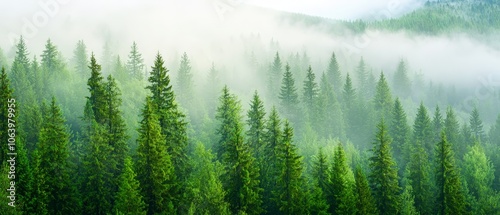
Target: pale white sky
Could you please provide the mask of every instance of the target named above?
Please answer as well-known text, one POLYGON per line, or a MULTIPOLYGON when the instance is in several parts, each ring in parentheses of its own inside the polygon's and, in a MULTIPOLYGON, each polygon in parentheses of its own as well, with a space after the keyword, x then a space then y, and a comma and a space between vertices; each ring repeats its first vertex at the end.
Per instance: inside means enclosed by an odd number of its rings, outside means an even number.
POLYGON ((424 1, 420 0, 307 0, 232 0, 245 3, 279 10, 324 17, 335 19, 345 19, 350 20, 354 19, 375 17, 386 16, 396 17, 404 13, 412 10, 422 5, 424 1))

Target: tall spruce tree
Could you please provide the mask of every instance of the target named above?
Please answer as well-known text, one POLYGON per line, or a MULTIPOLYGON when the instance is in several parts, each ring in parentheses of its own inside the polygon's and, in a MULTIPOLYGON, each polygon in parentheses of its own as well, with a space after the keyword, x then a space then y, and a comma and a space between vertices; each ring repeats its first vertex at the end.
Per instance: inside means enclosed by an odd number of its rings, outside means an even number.
POLYGON ((417 211, 421 214, 432 214, 432 206, 434 201, 431 175, 431 171, 429 163, 429 159, 428 155, 425 150, 423 143, 419 141, 416 141, 413 146, 407 149, 411 152, 409 162, 405 169, 410 170, 406 177, 409 179, 408 186, 410 186, 413 193, 410 194, 413 196, 414 205, 417 211))
POLYGON ((328 194, 329 196, 330 188, 330 181, 329 166, 327 162, 327 158, 324 152, 323 153, 323 148, 320 148, 313 164, 312 175, 314 180, 316 184, 321 190, 325 198, 328 194))
POLYGON ((190 60, 186 52, 184 52, 181 58, 180 66, 179 69, 177 77, 177 87, 178 91, 179 99, 180 104, 187 108, 190 108, 192 104, 192 100, 191 99, 193 96, 194 91, 193 89, 194 85, 193 80, 193 75, 191 69, 192 69, 190 60))
POLYGON ((481 119, 477 107, 475 107, 471 113, 469 120, 470 127, 471 129, 472 135, 477 141, 484 142, 486 137, 484 133, 482 120, 481 119))
POLYGON ((171 214, 175 213, 172 189, 174 176, 174 168, 169 154, 164 143, 165 137, 162 133, 158 117, 156 114, 156 108, 152 99, 148 96, 141 114, 142 118, 140 123, 137 153, 137 159, 136 166, 137 178, 140 182, 141 192, 147 205, 147 214, 171 214))
POLYGON ((248 144, 244 144, 243 133, 243 126, 241 120, 241 106, 235 95, 230 94, 229 89, 225 86, 219 99, 220 103, 217 112, 216 118, 220 123, 217 132, 220 136, 219 147, 220 154, 219 158, 224 167, 223 182, 224 187, 227 192, 226 199, 230 206, 230 211, 233 215, 242 213, 249 214, 260 214, 262 211, 261 206, 262 202, 261 197, 261 189, 259 186, 259 170, 256 164, 255 159, 252 155, 248 144))
MULTIPOLYGON (((9 127, 9 112, 9 101, 13 101, 13 91, 10 86, 10 82, 4 67, 2 67, 0 78, 0 141, 3 143, 8 143, 9 135, 8 131, 9 127)), ((8 146, 7 144, 0 144, 0 165, 4 164, 7 160, 8 146)), ((16 103, 11 103, 11 108, 16 103)))
POLYGON ((423 102, 421 102, 419 107, 417 110, 417 114, 414 122, 413 129, 413 139, 414 143, 419 142, 424 145, 424 147, 427 153, 431 155, 431 158, 434 153, 433 138, 431 121, 428 114, 426 107, 423 104, 423 102))
POLYGON ((79 40, 77 43, 75 50, 73 52, 73 57, 72 61, 76 71, 81 77, 86 77, 88 73, 88 55, 86 46, 83 40, 79 40))
POLYGON ((377 209, 375 202, 375 199, 373 198, 371 190, 369 186, 368 181, 362 170, 360 166, 357 166, 356 169, 355 173, 356 191, 356 198, 357 196, 356 205, 357 210, 356 213, 358 215, 374 215, 378 214, 377 209))
POLYGON ((392 138, 393 136, 393 149, 394 157, 396 161, 399 165, 398 164, 398 169, 402 169, 408 161, 409 155, 409 140, 410 128, 407 122, 407 117, 401 103, 397 97, 394 103, 394 107, 392 110, 392 119, 390 122, 389 133, 392 138))
POLYGON ((379 119, 382 116, 385 120, 390 121, 393 104, 392 98, 389 86, 386 80, 383 72, 381 72, 380 75, 379 79, 377 83, 376 90, 374 98, 374 104, 375 110, 377 110, 379 115, 379 119))
POLYGON ((298 104, 299 102, 297 90, 295 86, 295 81, 292 72, 290 71, 290 67, 287 63, 285 67, 285 72, 282 79, 281 86, 278 98, 280 99, 280 103, 279 101, 281 111, 285 116, 291 119, 297 115, 298 109, 298 104))
POLYGON ((383 118, 377 126, 377 132, 374 140, 372 152, 374 154, 369 158, 370 163, 371 173, 369 177, 372 190, 376 199, 377 209, 383 214, 396 214, 400 211, 399 206, 399 196, 400 188, 398 184, 398 178, 396 164, 392 158, 390 145, 392 140, 388 134, 383 118))
POLYGON ((330 204, 330 213, 335 214, 356 214, 356 199, 354 193, 354 188, 355 184, 352 180, 352 173, 347 163, 346 158, 345 151, 340 143, 335 147, 334 156, 333 155, 334 161, 331 169, 330 178, 330 185, 331 189, 330 192, 332 196, 330 204))
POLYGON ((411 84, 408 75, 408 70, 406 62, 402 59, 401 59, 397 67, 397 69, 394 75, 394 83, 393 81, 394 88, 394 92, 395 92, 403 98, 405 98, 409 96, 411 92, 410 88, 411 84))
POLYGON ((457 117, 453 109, 449 106, 447 109, 446 113, 446 117, 444 123, 444 131, 446 135, 447 139, 447 140, 453 148, 454 154, 455 152, 456 159, 461 159, 465 153, 466 153, 468 144, 472 144, 472 142, 470 142, 460 141, 460 136, 461 134, 460 129, 460 125, 458 121, 457 117))
POLYGON ((309 66, 306 74, 306 78, 303 83, 303 96, 302 101, 304 106, 307 111, 308 117, 310 123, 315 124, 318 120, 318 105, 319 87, 315 79, 316 77, 312 70, 311 66, 309 66))
POLYGON ((433 142, 436 143, 440 141, 440 135, 442 130, 444 126, 444 121, 442 116, 441 111, 438 105, 437 104, 435 110, 434 115, 432 121, 433 134, 434 138, 433 137, 433 142))
POLYGON ((247 113, 247 120, 248 130, 246 133, 248 138, 248 142, 251 149, 259 164, 260 165, 265 165, 262 160, 263 156, 262 155, 263 147, 265 147, 264 138, 265 120, 264 118, 266 113, 264 107, 263 102, 260 98, 259 94, 255 91, 253 98, 250 104, 250 108, 247 113))
POLYGON ((41 192, 46 194, 46 207, 48 214, 75 214, 78 210, 78 203, 76 197, 76 189, 75 184, 71 180, 68 161, 69 155, 69 146, 70 136, 60 109, 56 104, 55 100, 53 97, 49 110, 46 114, 42 129, 41 128, 39 142, 37 148, 39 155, 39 163, 43 165, 38 166, 36 178, 42 178, 42 185, 37 185, 42 188, 41 192))
POLYGON ((317 130, 322 131, 323 136, 326 138, 335 138, 345 139, 344 115, 343 115, 341 107, 333 90, 332 86, 328 82, 327 77, 324 72, 321 78, 318 106, 319 110, 318 117, 319 115, 318 121, 317 130))
POLYGON ((136 79, 141 80, 145 77, 144 71, 144 61, 142 57, 142 53, 141 55, 138 50, 137 43, 134 41, 131 47, 131 50, 128 56, 127 67, 128 72, 130 76, 136 79))
MULTIPOLYGON (((104 124, 106 117, 105 118, 106 104, 105 87, 101 70, 101 65, 97 64, 94 54, 92 52, 91 56, 89 68, 91 71, 91 77, 87 80, 88 89, 91 95, 87 97, 89 104, 92 109, 93 116, 92 117, 96 122, 100 124, 104 124)), ((89 117, 88 115, 83 117, 89 117)))
POLYGON ((264 209, 265 209, 267 214, 274 214, 279 213, 279 208, 276 203, 273 199, 275 197, 273 193, 277 186, 277 178, 279 174, 279 167, 277 157, 277 150, 279 145, 282 144, 283 139, 282 128, 282 123, 279 114, 275 107, 273 107, 270 112, 265 126, 265 131, 264 138, 265 146, 262 151, 263 161, 264 165, 262 167, 261 171, 262 177, 261 186, 263 189, 263 194, 262 196, 264 209))
POLYGON ((441 141, 437 144, 436 161, 436 173, 437 197, 437 213, 441 215, 450 214, 467 214, 465 196, 462 189, 459 172, 455 164, 455 160, 451 144, 447 140, 444 130, 441 135, 441 141))
POLYGON ((146 205, 141 194, 141 186, 136 178, 137 176, 134 170, 132 159, 129 157, 124 158, 124 167, 121 175, 120 176, 120 182, 118 190, 116 194, 114 208, 114 212, 118 214, 129 215, 146 215, 146 205))
POLYGON ((277 96, 276 93, 278 91, 277 87, 280 82, 281 75, 283 67, 281 60, 281 59, 278 52, 276 52, 276 54, 274 58, 274 60, 270 66, 268 78, 268 84, 267 88, 268 92, 270 98, 274 98, 277 96))
POLYGON ((328 67, 327 72, 328 82, 332 85, 335 92, 339 92, 341 88, 342 84, 342 75, 340 71, 339 65, 336 58, 335 52, 332 52, 332 53, 328 67))
POLYGON ((283 134, 283 140, 282 144, 278 145, 277 152, 278 164, 280 172, 277 180, 276 199, 280 212, 287 215, 300 214, 304 214, 306 211, 306 205, 304 205, 304 180, 302 176, 303 167, 302 158, 297 152, 296 146, 292 142, 293 134, 293 130, 287 120, 286 122, 285 120, 283 134))

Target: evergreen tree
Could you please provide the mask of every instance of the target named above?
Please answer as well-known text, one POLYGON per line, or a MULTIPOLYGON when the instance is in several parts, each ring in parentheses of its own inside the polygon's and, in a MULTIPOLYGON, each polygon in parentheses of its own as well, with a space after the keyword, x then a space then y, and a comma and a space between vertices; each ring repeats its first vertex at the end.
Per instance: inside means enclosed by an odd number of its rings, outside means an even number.
POLYGON ((44 188, 41 192, 46 193, 46 202, 48 214, 72 214, 76 213, 78 207, 76 197, 75 199, 76 188, 71 180, 68 162, 69 154, 69 140, 70 136, 60 109, 56 104, 53 97, 48 113, 45 118, 40 134, 40 139, 38 145, 39 163, 43 165, 38 166, 36 178, 43 178, 43 185, 37 185, 44 188))
POLYGON ((462 158, 464 154, 465 154, 467 149, 467 145, 465 144, 473 144, 471 143, 460 142, 460 125, 457 118, 456 117, 455 113, 451 107, 448 107, 446 113, 446 117, 444 123, 444 129, 447 139, 447 140, 453 148, 453 151, 457 153, 455 158, 462 158))
MULTIPOLYGON (((493 165, 489 158, 486 155, 481 145, 477 142, 471 147, 469 147, 469 151, 464 155, 464 167, 463 171, 465 180, 471 195, 475 200, 472 206, 474 214, 492 214, 495 212, 487 212, 490 208, 494 208, 496 206, 489 202, 489 198, 494 195, 492 188, 494 177, 494 170, 493 165)), ((497 205, 497 213, 499 209, 497 205)))
MULTIPOLYGON (((9 121, 8 123, 9 115, 9 101, 15 100, 13 97, 13 92, 10 86, 10 82, 8 78, 6 73, 5 68, 2 67, 0 78, 0 141, 5 144, 0 144, 0 165, 4 164, 7 159, 8 148, 8 144, 9 135, 8 131, 9 127, 9 121)), ((11 103, 11 108, 16 103, 11 103)))
POLYGON ((285 67, 285 72, 283 75, 280 91, 279 96, 278 96, 280 100, 280 107, 283 113, 286 117, 291 118, 296 117, 296 115, 298 111, 298 107, 297 105, 299 102, 297 90, 295 86, 295 81, 293 77, 293 75, 290 70, 290 66, 287 64, 285 67))
POLYGON ((482 121, 480 118, 478 110, 476 106, 471 113, 469 120, 472 135, 476 140, 481 141, 485 141, 485 137, 486 137, 483 130, 483 126, 482 121))
POLYGON ((355 171, 356 193, 357 200, 356 203, 357 213, 355 214, 362 215, 373 215, 378 214, 376 205, 375 204, 375 200, 372 195, 372 193, 367 180, 366 177, 362 171, 360 166, 357 166, 355 171))
POLYGON ((330 212, 333 214, 356 214, 356 201, 354 193, 354 188, 355 184, 349 177, 353 175, 347 164, 345 152, 340 142, 335 148, 334 157, 334 161, 331 170, 330 177, 330 184, 331 190, 330 192, 332 195, 330 206, 330 212))
POLYGON ((315 180, 316 186, 318 186, 321 190, 325 197, 329 194, 330 190, 330 180, 329 167, 327 163, 327 158, 323 151, 323 148, 320 148, 316 157, 316 159, 314 163, 313 164, 313 170, 312 175, 315 180))
POLYGON ((306 78, 304 81, 303 90, 303 99, 302 101, 307 111, 308 116, 311 123, 315 124, 317 122, 318 118, 318 105, 319 87, 315 80, 315 75, 312 70, 311 66, 310 65, 307 71, 306 78))
POLYGON ((332 52, 332 55, 330 59, 329 65, 327 71, 327 75, 329 84, 332 85, 335 92, 339 92, 341 88, 342 82, 342 77, 338 63, 336 57, 335 52, 332 52))
POLYGON ((404 60, 402 58, 399 63, 396 71, 394 75, 394 92, 396 92, 403 98, 405 98, 409 96, 411 92, 410 88, 411 84, 408 75, 407 66, 404 60))
POLYGON ((410 128, 407 122, 407 117, 401 103, 398 98, 396 98, 392 112, 392 119, 390 123, 389 135, 393 137, 393 151, 396 162, 400 165, 398 169, 402 170, 405 165, 408 161, 409 155, 409 142, 408 144, 409 138, 410 128))
POLYGON ((222 94, 219 100, 220 104, 217 110, 216 118, 221 123, 217 132, 220 136, 219 147, 220 156, 219 158, 224 166, 223 185, 227 192, 226 199, 230 206, 230 210, 232 214, 237 214, 241 213, 250 214, 260 214, 262 211, 261 206, 262 202, 260 194, 262 189, 259 186, 259 170, 255 163, 254 157, 252 157, 250 149, 248 145, 244 143, 243 136, 243 126, 241 122, 241 106, 235 95, 230 94, 227 86, 223 88, 222 94))
POLYGON ((260 165, 264 165, 261 160, 263 156, 262 155, 263 147, 265 147, 264 142, 264 134, 265 122, 264 118, 266 113, 264 107, 263 103, 258 94, 256 90, 255 92, 253 98, 250 104, 250 108, 247 113, 248 120, 247 118, 248 131, 246 133, 248 138, 248 142, 251 149, 253 153, 260 165))
POLYGON ((199 143, 195 148, 194 155, 191 159, 193 163, 193 170, 189 184, 191 188, 191 199, 192 203, 189 212, 192 214, 214 214, 229 215, 229 204, 223 199, 226 193, 223 189, 222 183, 219 179, 222 173, 222 167, 218 161, 214 162, 212 153, 204 148, 203 144, 199 143))
POLYGON ((344 117, 339 103, 331 85, 328 83, 327 76, 323 73, 321 78, 321 82, 319 96, 319 102, 318 106, 319 110, 319 121, 317 127, 319 131, 323 131, 323 135, 325 138, 332 137, 337 137, 344 140, 345 136, 344 117))
POLYGON ((192 106, 191 102, 192 102, 190 98, 193 96, 193 75, 191 71, 191 68, 190 61, 187 54, 184 52, 182 56, 177 78, 177 81, 179 97, 180 104, 188 108, 192 106))
POLYGON ((168 74, 169 70, 165 69, 163 57, 158 53, 156 56, 155 61, 148 79, 151 85, 145 87, 151 91, 151 100, 154 104, 155 109, 155 113, 158 117, 161 129, 161 133, 165 137, 164 142, 166 146, 173 165, 175 170, 175 189, 171 191, 175 193, 175 205, 178 206, 178 212, 185 213, 189 206, 187 202, 183 202, 187 199, 182 197, 186 192, 184 184, 189 174, 189 167, 187 159, 187 148, 188 144, 187 133, 187 124, 185 121, 185 116, 180 110, 175 99, 175 95, 170 84, 170 78, 168 74))
POLYGON ((281 127, 282 123, 278 113, 275 107, 273 107, 268 117, 265 128, 264 138, 265 146, 262 151, 263 168, 261 171, 262 176, 261 187, 263 188, 263 192, 262 196, 264 209, 266 210, 267 214, 274 214, 279 213, 279 207, 273 199, 275 197, 273 193, 277 186, 277 178, 279 174, 279 167, 277 157, 277 150, 279 145, 282 144, 283 136, 281 127))
POLYGON ((138 180, 136 178, 137 176, 134 170, 132 159, 130 157, 126 157, 124 161, 124 167, 122 173, 120 177, 120 183, 118 191, 115 198, 114 210, 117 214, 130 215, 146 215, 146 205, 140 192, 141 187, 138 180))
POLYGON ((412 148, 407 149, 411 151, 409 162, 406 168, 409 172, 407 176, 409 180, 408 185, 411 189, 412 193, 407 194, 407 198, 410 194, 412 196, 416 210, 421 214, 432 214, 433 197, 430 167, 429 162, 429 158, 422 143, 420 141, 416 141, 412 148))
POLYGON ((57 71, 59 71, 60 67, 60 63, 58 59, 58 51, 56 47, 51 41, 52 40, 48 39, 45 46, 45 49, 41 55, 42 59, 41 58, 42 67, 46 76, 45 78, 50 80, 51 79, 55 76, 57 71))
POLYGON ((421 213, 418 213, 414 205, 414 201, 413 190, 411 186, 411 185, 408 184, 404 186, 403 194, 402 192, 401 197, 401 210, 400 214, 405 215, 418 215, 421 213))
POLYGON ((128 56, 127 67, 128 72, 130 76, 139 80, 142 80, 144 77, 144 61, 141 54, 139 53, 137 45, 135 41, 134 41, 131 47, 131 50, 128 56))
POLYGON ((452 148, 450 144, 447 140, 445 132, 442 132, 441 136, 441 140, 437 145, 436 159, 437 163, 436 177, 437 193, 437 213, 442 215, 447 214, 467 214, 466 207, 465 197, 461 187, 461 183, 459 173, 456 166, 452 148))
POLYGON ((148 97, 141 114, 142 118, 140 123, 137 153, 137 160, 136 164, 137 178, 140 183, 141 192, 147 205, 147 214, 171 214, 175 213, 171 190, 173 186, 172 182, 174 178, 174 168, 169 154, 164 143, 165 137, 161 132, 161 128, 159 122, 158 117, 155 112, 156 107, 151 98, 148 97))
POLYGON ((342 95, 342 99, 344 106, 344 111, 352 109, 356 100, 356 91, 352 83, 349 73, 348 73, 346 77, 346 81, 344 85, 342 95))
POLYGON ((376 203, 379 211, 384 214, 397 214, 399 210, 399 195, 400 188, 398 184, 398 179, 396 165, 392 158, 390 144, 392 140, 387 133, 386 125, 382 119, 381 121, 377 126, 378 131, 376 133, 374 145, 372 150, 373 154, 369 159, 370 163, 371 173, 369 177, 370 181, 371 187, 376 197, 376 203))
POLYGON ((427 153, 428 154, 433 155, 434 148, 433 145, 432 127, 430 118, 429 117, 426 109, 422 102, 417 110, 417 114, 414 122, 413 129, 413 137, 414 143, 420 142, 424 147, 427 153))
POLYGON ((377 83, 375 95, 374 100, 374 104, 375 110, 379 111, 378 112, 380 117, 382 117, 387 120, 390 120, 393 103, 391 94, 390 89, 386 80, 383 72, 381 72, 380 77, 377 83))
POLYGON ((293 134, 293 130, 287 121, 284 122, 283 139, 282 144, 278 145, 277 152, 278 163, 280 171, 279 177, 277 179, 276 199, 280 212, 287 215, 298 214, 305 214, 305 205, 302 205, 304 196, 303 186, 305 185, 302 176, 303 165, 302 162, 302 157, 298 155, 296 147, 292 142, 293 134))
POLYGON ((274 98, 276 97, 275 93, 278 92, 277 85, 281 82, 280 79, 282 71, 282 63, 278 52, 277 51, 272 64, 271 64, 269 73, 268 78, 268 91, 270 98, 274 98))
POLYGON ((76 71, 80 76, 85 77, 87 76, 88 72, 88 60, 87 48, 83 40, 79 40, 77 43, 75 50, 73 52, 73 57, 72 61, 76 71))
POLYGON ((367 87, 367 78, 368 80, 366 69, 366 65, 364 60, 363 57, 361 57, 357 67, 356 69, 356 73, 357 81, 359 92, 359 96, 364 99, 365 97, 366 99, 366 93, 368 92, 367 87))
MULTIPOLYGON (((97 64, 96 60, 92 52, 89 69, 91 70, 91 76, 88 80, 87 83, 90 94, 87 98, 90 102, 89 104, 92 109, 93 116, 92 117, 97 123, 101 124, 105 124, 106 115, 105 110, 106 112, 105 87, 101 71, 101 65, 97 64)), ((84 117, 89 117, 88 115, 84 117)))
POLYGON ((438 142, 440 141, 440 135, 442 130, 444 126, 444 122, 440 109, 438 105, 436 105, 436 110, 435 108, 434 116, 432 120, 433 129, 433 133, 434 137, 433 142, 437 143, 438 142))

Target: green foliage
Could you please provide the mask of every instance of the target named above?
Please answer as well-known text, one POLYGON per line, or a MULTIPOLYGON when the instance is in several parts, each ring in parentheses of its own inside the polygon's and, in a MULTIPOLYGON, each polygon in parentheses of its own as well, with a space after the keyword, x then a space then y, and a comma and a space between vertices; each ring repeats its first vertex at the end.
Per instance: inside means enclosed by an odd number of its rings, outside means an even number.
POLYGON ((345 152, 340 142, 336 147, 334 153, 334 161, 331 169, 330 178, 330 189, 331 196, 330 209, 330 213, 335 214, 356 214, 356 199, 354 193, 354 188, 355 184, 352 177, 352 172, 347 164, 345 152))
POLYGON ((299 102, 297 90, 295 86, 295 81, 293 75, 290 70, 290 66, 287 64, 285 67, 285 72, 282 79, 280 91, 278 98, 280 99, 280 108, 282 113, 289 118, 295 118, 297 113, 298 113, 298 107, 297 105, 299 102))
POLYGON ((260 163, 259 165, 263 165, 262 160, 260 160, 263 156, 262 157, 263 148, 265 147, 264 138, 265 119, 264 118, 266 113, 264 107, 263 103, 258 94, 256 90, 253 96, 253 98, 250 104, 250 108, 247 113, 247 120, 248 130, 246 133, 248 138, 248 142, 251 149, 254 155, 260 163))
POLYGON ((399 196, 400 188, 398 184, 398 178, 396 164, 392 158, 390 145, 392 140, 388 134, 386 126, 382 119, 377 126, 377 132, 374 141, 372 150, 373 154, 369 159, 370 163, 371 173, 369 177, 370 181, 370 184, 374 194, 378 210, 385 214, 397 214, 400 210, 400 205, 399 196))
POLYGON ((10 86, 10 82, 8 78, 6 73, 5 68, 2 67, 0 78, 0 141, 5 144, 0 144, 0 164, 3 164, 7 159, 8 145, 7 145, 9 137, 8 132, 8 119, 9 111, 8 103, 9 99, 13 98, 12 95, 13 92, 10 86))
MULTIPOLYGON (((88 80, 87 83, 90 94, 87 98, 90 102, 89 104, 92 109, 93 116, 92 117, 96 122, 100 124, 105 124, 105 114, 106 116, 105 109, 106 104, 105 95, 105 88, 103 79, 101 71, 101 65, 97 64, 94 54, 92 53, 89 67, 91 71, 91 76, 88 80)), ((86 117, 91 117, 89 116, 83 116, 86 117)))
POLYGON ((383 72, 381 72, 379 79, 377 83, 376 90, 374 98, 374 104, 375 110, 377 110, 379 115, 379 119, 381 117, 389 121, 391 117, 392 108, 394 103, 393 103, 391 94, 389 86, 386 80, 383 72))
POLYGON ((219 99, 220 103, 217 112, 216 119, 221 123, 217 132, 220 138, 218 148, 219 156, 218 160, 224 165, 223 184, 227 192, 226 199, 230 206, 230 210, 232 214, 237 214, 241 213, 250 214, 260 214, 262 211, 261 206, 262 202, 260 193, 261 189, 259 186, 259 169, 248 145, 244 143, 243 136, 243 127, 241 121, 241 106, 235 95, 230 94, 229 89, 225 86, 219 99))
POLYGON ((484 133, 482 120, 480 118, 478 110, 476 106, 471 113, 469 120, 470 127, 471 129, 472 135, 477 141, 484 142, 486 139, 486 137, 484 133))
POLYGON ((155 214, 159 213, 170 214, 174 213, 174 208, 171 190, 173 186, 172 182, 175 176, 171 158, 164 143, 165 137, 162 133, 158 117, 155 112, 156 108, 152 99, 148 97, 146 101, 141 115, 142 119, 140 124, 137 153, 137 159, 136 166, 137 178, 140 183, 141 193, 147 206, 147 214, 155 214))
POLYGON ((328 83, 327 76, 323 73, 321 78, 321 82, 318 103, 318 116, 316 130, 321 131, 323 136, 326 138, 330 138, 337 137, 341 139, 345 139, 344 115, 342 111, 341 107, 333 90, 332 86, 328 83))
POLYGON ((399 63, 396 71, 394 75, 393 85, 394 87, 394 92, 399 95, 403 98, 407 98, 411 93, 411 84, 408 75, 408 69, 406 63, 402 58, 399 63))
POLYGON ((342 84, 342 75, 340 71, 339 65, 336 58, 335 52, 332 52, 326 75, 327 75, 328 81, 330 85, 332 85, 335 92, 340 92, 340 91, 342 84))
POLYGON ((355 178, 356 198, 357 196, 356 203, 356 210, 357 208, 356 214, 361 215, 373 215, 378 214, 377 209, 375 202, 375 199, 373 198, 371 190, 369 186, 368 181, 365 175, 362 171, 360 166, 357 166, 355 172, 355 178))
POLYGON ((137 45, 135 41, 134 41, 131 47, 131 50, 128 56, 128 60, 126 66, 127 69, 130 76, 139 80, 141 80, 145 77, 144 70, 144 61, 141 54, 139 53, 137 45))
POLYGON ((267 88, 268 92, 268 96, 271 98, 275 98, 276 96, 275 92, 278 92, 277 85, 281 82, 280 79, 283 65, 282 64, 281 59, 278 52, 276 52, 273 63, 270 65, 268 77, 268 84, 267 88))
POLYGON ((417 112, 413 127, 413 137, 414 143, 419 142, 423 144, 425 149, 427 153, 431 155, 430 157, 432 157, 434 151, 433 138, 431 121, 428 114, 426 107, 423 104, 423 102, 421 102, 417 112))
POLYGON ((445 132, 442 132, 441 137, 441 141, 437 145, 436 162, 436 173, 437 197, 437 213, 442 215, 447 214, 467 214, 466 207, 465 196, 461 187, 460 175, 455 165, 455 160, 451 144, 447 140, 445 132))
POLYGON ((181 58, 180 66, 177 77, 177 90, 180 103, 182 105, 188 108, 191 108, 192 102, 191 97, 192 99, 193 93, 193 75, 191 71, 191 64, 187 54, 184 52, 181 58))
POLYGON ((77 43, 75 50, 73 52, 73 57, 72 61, 76 71, 81 77, 86 77, 88 73, 88 59, 87 48, 83 40, 79 40, 77 43))
POLYGON ((418 140, 413 146, 407 149, 411 151, 409 162, 406 168, 408 170, 406 174, 407 179, 409 182, 405 186, 405 191, 403 192, 408 192, 407 197, 411 197, 414 204, 415 209, 421 214, 432 214, 432 206, 434 202, 433 191, 433 187, 431 176, 431 171, 429 163, 429 158, 426 152, 423 144, 418 140), (410 188, 411 192, 406 190, 410 188))
POLYGON ((399 165, 398 164, 398 169, 402 170, 405 165, 408 161, 409 155, 409 146, 410 146, 409 142, 410 128, 407 122, 407 116, 398 97, 396 98, 392 112, 392 119, 389 125, 389 133, 392 138, 393 136, 393 151, 394 157, 396 161, 399 165))
POLYGON ((146 215, 146 205, 140 192, 141 188, 139 182, 136 178, 137 176, 134 170, 132 159, 130 157, 126 157, 124 161, 124 167, 122 173, 120 177, 120 182, 118 191, 115 198, 116 198, 114 206, 114 212, 121 214, 128 215, 146 215))

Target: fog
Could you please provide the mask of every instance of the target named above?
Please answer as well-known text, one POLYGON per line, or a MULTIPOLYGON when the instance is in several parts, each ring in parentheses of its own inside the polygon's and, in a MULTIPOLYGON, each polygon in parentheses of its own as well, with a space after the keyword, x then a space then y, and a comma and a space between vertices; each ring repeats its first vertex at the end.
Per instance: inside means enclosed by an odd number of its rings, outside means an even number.
MULTIPOLYGON (((188 53, 199 83, 205 77, 212 63, 219 67, 229 71, 232 79, 230 85, 239 86, 242 91, 259 88, 255 74, 247 65, 249 53, 254 52, 259 64, 269 64, 277 50, 285 58, 291 54, 306 52, 316 73, 325 71, 332 50, 336 52, 343 73, 352 72, 362 55, 376 74, 382 70, 390 74, 394 71, 399 60, 404 58, 409 64, 411 73, 422 73, 427 78, 437 81, 456 84, 477 84, 479 79, 491 76, 493 81, 499 80, 500 60, 500 46, 498 41, 473 38, 467 35, 417 36, 402 32, 392 33, 369 30, 363 34, 355 34, 345 29, 338 29, 338 35, 327 31, 328 24, 320 24, 309 26, 303 23, 289 21, 281 12, 260 7, 276 8, 280 1, 273 1, 266 3, 259 1, 202 1, 198 0, 178 1, 147 1, 140 3, 133 1, 69 1, 44 0, 35 2, 27 1, 10 2, 0 9, 0 19, 9 21, 0 22, 0 46, 9 58, 13 57, 15 50, 12 45, 21 34, 25 36, 31 55, 39 55, 44 47, 45 41, 49 38, 56 44, 65 57, 70 58, 78 40, 84 40, 89 50, 94 52, 99 59, 102 54, 104 44, 107 40, 115 55, 121 55, 122 61, 126 59, 132 42, 136 41, 148 67, 152 64, 154 55, 159 51, 166 59, 167 67, 175 70, 179 62, 179 56, 184 52, 188 53), (278 47, 270 47, 270 41, 278 42, 278 47)), ((352 11, 352 16, 338 15, 333 18, 352 19, 363 18, 362 14, 387 14, 395 16, 419 7, 419 1, 373 1, 354 8, 352 4, 318 1, 318 5, 322 5, 335 11, 352 11)), ((297 0, 278 10, 322 16, 324 12, 311 6, 299 11, 300 6, 297 0)))

